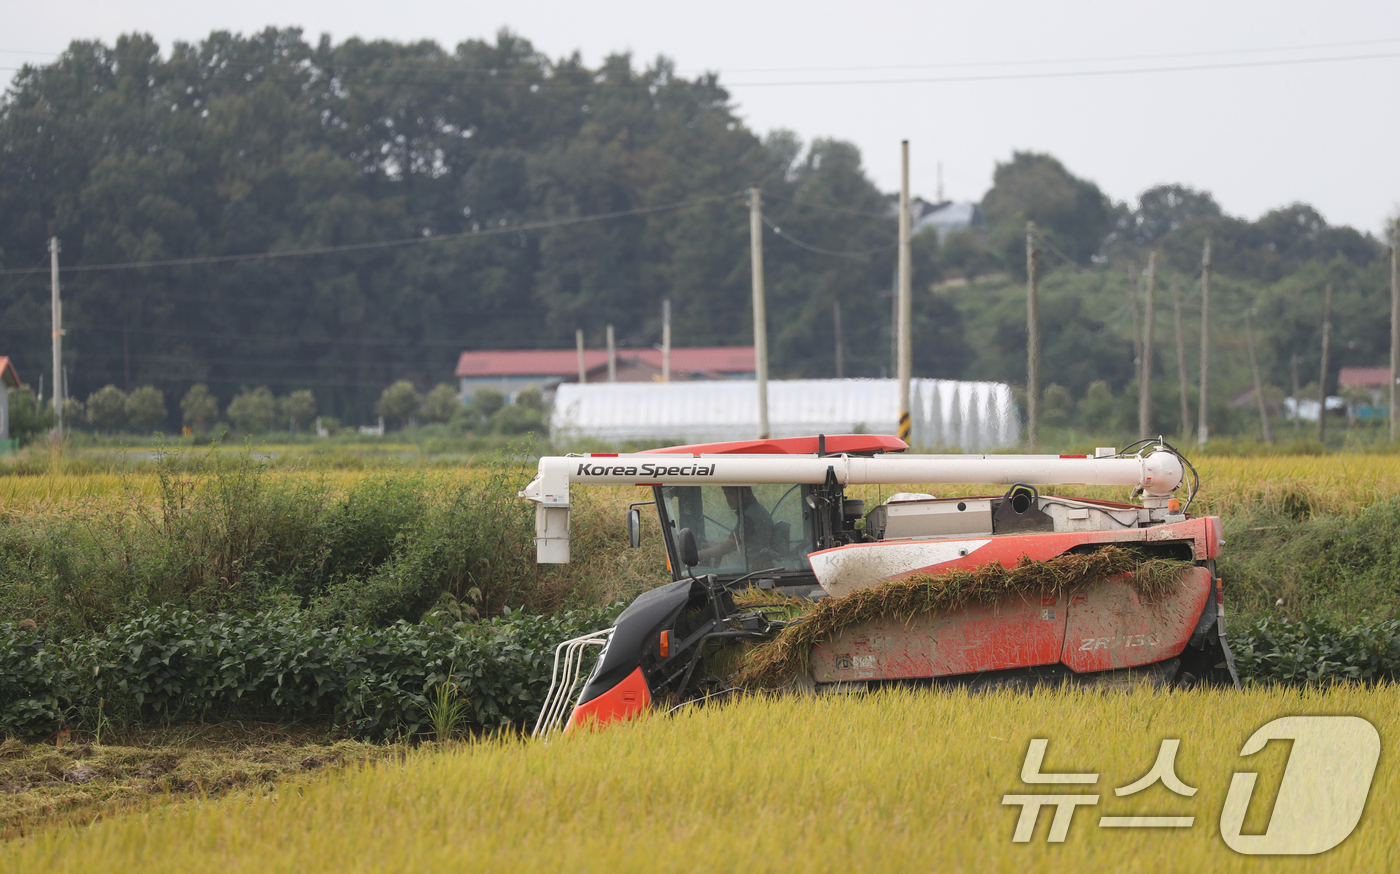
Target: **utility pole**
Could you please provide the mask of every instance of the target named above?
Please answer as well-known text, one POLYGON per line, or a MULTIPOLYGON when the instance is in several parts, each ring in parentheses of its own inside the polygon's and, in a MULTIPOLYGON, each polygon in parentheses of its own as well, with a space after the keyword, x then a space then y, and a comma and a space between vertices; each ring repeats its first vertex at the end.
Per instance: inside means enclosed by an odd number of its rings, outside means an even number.
POLYGON ((1324 314, 1322 328, 1322 341, 1321 368, 1319 384, 1320 405, 1319 412, 1319 428, 1318 433, 1319 441, 1325 448, 1325 435, 1328 364, 1330 348, 1332 297, 1333 286, 1329 283, 1326 287, 1325 293, 1324 314))
POLYGON ((62 349, 62 338, 63 334, 61 308, 59 272, 60 241, 55 235, 50 241, 49 250, 51 257, 52 354, 53 380, 53 407, 55 419, 54 434, 56 440, 62 437, 63 426, 62 415, 63 410, 62 349))
POLYGON ((911 434, 910 398, 910 385, 912 365, 911 310, 912 285, 910 247, 911 224, 909 186, 909 140, 903 140, 901 144, 901 185, 899 206, 898 247, 898 331, 899 437, 907 443, 911 434))
POLYGON ((1295 433, 1300 430, 1300 392, 1298 371, 1299 357, 1296 353, 1291 356, 1291 368, 1293 411, 1293 422, 1295 433))
POLYGON ((1180 286, 1178 280, 1173 280, 1171 285, 1174 310, 1174 321, 1181 409, 1181 433, 1184 437, 1189 434, 1191 429, 1188 378, 1185 360, 1185 349, 1182 323, 1180 286))
POLYGON ((1140 275, 1136 270, 1136 265, 1132 264, 1129 269, 1130 287, 1130 304, 1133 334, 1134 378, 1140 390, 1142 382, 1142 331, 1139 293, 1140 289, 1140 275))
POLYGON ((1266 443, 1272 444, 1273 440, 1267 408, 1263 393, 1262 382, 1256 356, 1255 345, 1250 311, 1246 309, 1245 316, 1246 330, 1249 358, 1254 384, 1255 391, 1261 422, 1263 438, 1266 443))
POLYGON ((1389 395, 1389 438, 1392 443, 1397 439, 1397 384, 1400 384, 1400 260, 1400 254, 1396 253, 1400 246, 1400 219, 1396 219, 1392 227, 1391 256, 1391 301, 1392 305, 1391 322, 1390 378, 1389 395))
POLYGON ((663 301, 662 318, 662 382, 670 382, 671 356, 671 303, 669 299, 663 301))
POLYGON ((835 344, 835 367, 837 379, 844 379, 844 369, 841 312, 839 300, 833 300, 833 309, 835 344))
POLYGON ((758 409, 758 439, 766 439, 770 436, 767 395, 768 367, 766 337, 766 308, 764 296, 764 281, 761 194, 758 186, 750 187, 750 216, 752 291, 754 319, 754 340, 758 409))
MULTIPOLYGON (((891 321, 890 325, 889 350, 890 355, 888 376, 894 379, 898 370, 898 327, 899 323, 898 312, 898 269, 896 264, 896 269, 892 272, 891 285, 889 296, 891 300, 891 321)), ((882 379, 886 375, 882 369, 882 379)))
POLYGON ((1140 374, 1139 391, 1139 428, 1140 438, 1149 436, 1151 425, 1151 397, 1153 342, 1155 323, 1155 272, 1156 252, 1149 252, 1143 340, 1143 357, 1140 374))
POLYGON ((1208 419, 1208 376, 1209 354, 1209 298, 1211 271, 1211 241, 1208 236, 1204 243, 1202 263, 1202 302, 1201 321, 1199 407, 1197 424, 1198 430, 1198 445, 1205 446, 1209 436, 1208 419))
POLYGON ((1028 361, 1027 366, 1028 447, 1034 450, 1038 443, 1040 392, 1039 383, 1040 335, 1037 289, 1037 250, 1035 246, 1036 227, 1034 221, 1028 221, 1026 232, 1026 252, 1028 279, 1027 288, 1028 361))
POLYGON ((582 329, 576 329, 576 336, 578 375, 578 380, 579 384, 585 384, 587 377, 585 361, 585 348, 584 333, 582 329))
POLYGON ((607 365, 607 381, 610 383, 616 383, 616 351, 614 326, 609 323, 606 327, 607 365))

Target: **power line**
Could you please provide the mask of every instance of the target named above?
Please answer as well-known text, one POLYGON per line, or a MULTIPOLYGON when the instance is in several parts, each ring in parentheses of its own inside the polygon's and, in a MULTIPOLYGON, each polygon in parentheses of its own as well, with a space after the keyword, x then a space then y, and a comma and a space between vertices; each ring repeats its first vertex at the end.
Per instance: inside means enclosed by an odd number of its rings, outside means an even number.
MULTIPOLYGON (((92 325, 83 327, 71 327, 69 331, 102 331, 118 333, 124 332, 155 335, 211 339, 241 340, 302 343, 311 345, 320 344, 364 345, 404 345, 405 341, 401 338, 341 338, 282 336, 257 333, 251 334, 202 331, 176 331, 159 329, 101 325, 92 325)), ((461 348, 461 341, 425 341, 414 341, 413 346, 445 346, 461 348)))
MULTIPOLYGON (((236 255, 209 256, 136 262, 121 262, 63 267, 60 272, 83 272, 224 263, 369 250, 461 239, 483 237, 568 226, 618 218, 644 215, 735 199, 740 193, 699 198, 667 204, 561 219, 534 222, 476 230, 382 241, 236 255)), ((0 275, 15 275, 42 272, 42 268, 0 270, 0 275)))
MULTIPOLYGON (((715 84, 722 88, 926 84, 1098 77, 1304 65, 1397 58, 1400 52, 1369 54, 1179 65, 1067 71, 1050 71, 954 76, 878 79, 754 81, 733 81, 715 84)), ((592 75, 586 83, 562 82, 550 75, 535 81, 507 81, 493 78, 471 83, 475 85, 505 88, 524 88, 536 91, 591 90, 596 88, 649 86, 656 84, 643 78, 636 78, 625 81, 599 80, 592 75)), ((436 78, 419 78, 421 84, 460 82, 460 73, 436 78)), ((25 68, 0 66, 0 70, 18 72, 25 68)), ((252 65, 261 68, 269 68, 275 65, 267 63, 252 65)), ((393 66, 365 68, 392 71, 393 66)), ((440 72, 422 68, 417 73, 436 73, 440 72)), ((324 71, 333 74, 338 67, 331 66, 324 71)), ((412 68, 403 68, 405 72, 415 72, 412 68)))
MULTIPOLYGON (((241 385, 296 386, 381 387, 395 380, 395 376, 389 376, 376 380, 348 380, 281 378, 204 376, 200 377, 164 375, 152 379, 167 384, 172 383, 195 382, 241 385)), ((125 372, 120 368, 111 367, 101 368, 84 367, 84 374, 89 377, 94 374, 99 374, 110 379, 122 378, 125 372)))
POLYGON ((873 213, 863 210, 830 206, 803 201, 793 198, 771 193, 765 190, 764 195, 765 200, 777 200, 789 203, 800 208, 806 208, 835 213, 855 215, 885 221, 895 221, 897 216, 887 213, 873 213))
MULTIPOLYGON (((1265 54, 1288 51, 1308 51, 1400 43, 1400 37, 1385 38, 1247 48, 1232 48, 1130 55, 1107 55, 1014 60, 954 61, 920 64, 802 67, 740 67, 727 69, 728 73, 875 72, 892 70, 959 69, 1161 60, 1238 55, 1265 54)), ((441 68, 458 60, 455 55, 445 52, 440 57, 428 59, 392 59, 377 64, 315 64, 310 57, 296 60, 291 63, 312 62, 315 69, 326 71, 359 70, 444 72, 441 68)), ((450 72, 491 75, 521 69, 545 72, 560 69, 594 72, 579 68, 560 68, 548 62, 542 67, 524 63, 511 66, 453 68, 450 72)), ((268 61, 240 61, 221 59, 214 70, 229 68, 264 69, 292 59, 287 54, 268 61)), ((68 50, 42 51, 0 48, 0 54, 20 54, 58 58, 68 50)), ((679 74, 704 75, 715 70, 697 67, 676 69, 679 74)))
POLYGON ((1380 39, 1253 48, 1227 49, 1167 53, 1067 58, 1046 58, 1025 60, 973 61, 949 62, 930 64, 908 64, 873 66, 782 68, 731 68, 726 72, 733 73, 837 72, 854 72, 911 69, 938 69, 1013 66, 1027 66, 1078 63, 1100 63, 1126 61, 1136 61, 1246 54, 1261 54, 1284 51, 1303 51, 1399 43, 1400 38, 1380 39))
POLYGON ((760 218, 778 236, 804 249, 817 253, 831 256, 852 258, 863 257, 894 249, 899 243, 887 245, 866 250, 838 252, 806 243, 784 232, 765 215, 760 218))
POLYGON ((1400 58, 1400 52, 1354 55, 1216 63, 1208 64, 1066 71, 1054 71, 915 78, 880 79, 730 82, 725 87, 731 88, 744 87, 882 85, 953 83, 1075 78, 1272 67, 1400 58))

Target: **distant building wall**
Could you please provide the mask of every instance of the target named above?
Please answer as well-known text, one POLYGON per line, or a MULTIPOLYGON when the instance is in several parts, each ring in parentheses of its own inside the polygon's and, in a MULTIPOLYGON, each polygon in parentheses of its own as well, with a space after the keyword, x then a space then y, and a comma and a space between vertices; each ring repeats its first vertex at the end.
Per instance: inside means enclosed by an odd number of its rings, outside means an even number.
POLYGON ((0 441, 5 441, 0 446, 0 451, 4 451, 9 448, 10 433, 8 399, 9 389, 18 388, 21 384, 20 379, 8 356, 0 356, 0 441))

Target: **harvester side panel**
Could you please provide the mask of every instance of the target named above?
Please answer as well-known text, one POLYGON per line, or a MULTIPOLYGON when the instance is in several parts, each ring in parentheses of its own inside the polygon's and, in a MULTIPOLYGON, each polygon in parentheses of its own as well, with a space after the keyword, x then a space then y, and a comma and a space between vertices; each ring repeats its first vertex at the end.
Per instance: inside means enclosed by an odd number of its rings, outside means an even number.
POLYGON ((1189 641, 1213 591, 1210 570, 1198 567, 1186 570, 1173 591, 1150 600, 1143 598, 1126 574, 1107 577, 1070 596, 1010 596, 993 605, 972 605, 940 615, 922 614, 909 619, 887 616, 852 625, 812 648, 809 664, 816 683, 923 679, 1049 665, 1061 663, 1078 674, 1149 665, 1179 656, 1189 641))
POLYGON ((890 615, 842 629, 833 640, 814 645, 810 657, 811 676, 819 683, 928 678, 1054 664, 1059 662, 1064 642, 1067 598, 1051 596, 1012 598, 995 605, 970 605, 945 614, 916 616, 907 622, 890 615))
POLYGON ((1212 577, 1208 568, 1196 567, 1184 572, 1172 593, 1150 600, 1144 598, 1126 575, 1111 578, 1071 596, 1062 663, 1080 673, 1140 666, 1172 658, 1180 654, 1189 640, 1212 592, 1212 577))

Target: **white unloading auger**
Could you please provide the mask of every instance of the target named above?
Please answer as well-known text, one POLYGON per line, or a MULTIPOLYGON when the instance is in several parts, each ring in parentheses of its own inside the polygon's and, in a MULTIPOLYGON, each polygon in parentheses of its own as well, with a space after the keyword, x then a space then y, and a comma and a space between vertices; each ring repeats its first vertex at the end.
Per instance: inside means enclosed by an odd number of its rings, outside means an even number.
POLYGON ((656 486, 667 485, 693 485, 822 484, 832 477, 843 486, 855 484, 992 484, 1132 486, 1154 521, 1163 521, 1172 494, 1184 481, 1185 470, 1183 457, 1160 442, 1153 442, 1134 455, 1107 453, 1096 457, 1056 455, 784 455, 600 454, 541 457, 537 475, 518 496, 535 502, 537 561, 541 563, 568 563, 570 556, 569 533, 570 488, 571 484, 656 486))

